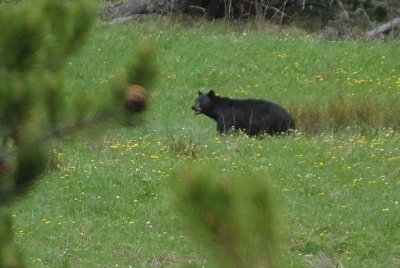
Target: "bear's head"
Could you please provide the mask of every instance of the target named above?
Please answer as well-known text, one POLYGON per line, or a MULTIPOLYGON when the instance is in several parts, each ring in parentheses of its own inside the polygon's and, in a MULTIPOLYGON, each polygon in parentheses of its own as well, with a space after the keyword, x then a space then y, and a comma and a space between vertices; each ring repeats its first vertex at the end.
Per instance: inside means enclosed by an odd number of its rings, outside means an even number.
POLYGON ((196 115, 199 114, 203 113, 207 114, 207 111, 210 111, 214 105, 213 100, 215 97, 215 92, 212 90, 211 90, 206 94, 205 94, 199 91, 198 93, 199 95, 196 99, 194 103, 191 107, 194 111, 196 115))

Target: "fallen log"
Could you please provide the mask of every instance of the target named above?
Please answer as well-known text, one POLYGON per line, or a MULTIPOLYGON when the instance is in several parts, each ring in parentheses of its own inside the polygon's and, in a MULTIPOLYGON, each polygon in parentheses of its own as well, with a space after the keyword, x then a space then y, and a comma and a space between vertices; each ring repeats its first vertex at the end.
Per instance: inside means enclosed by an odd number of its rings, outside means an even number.
POLYGON ((133 15, 141 14, 160 13, 164 13, 167 11, 171 11, 171 9, 176 9, 174 0, 172 2, 160 0, 131 0, 116 6, 110 7, 100 11, 100 17, 107 17, 113 19, 123 17, 129 17, 133 15))
POLYGON ((366 38, 371 39, 383 34, 386 35, 391 31, 399 27, 400 27, 400 18, 396 18, 384 24, 379 26, 372 30, 366 33, 366 38))
POLYGON ((110 19, 113 21, 124 21, 137 15, 155 13, 164 14, 172 12, 178 12, 190 14, 196 14, 201 16, 205 16, 210 19, 221 18, 225 16, 231 19, 235 19, 239 18, 244 14, 255 12, 251 9, 256 5, 262 6, 265 10, 270 10, 282 17, 290 17, 280 9, 285 6, 288 0, 284 0, 282 5, 281 0, 277 0, 275 5, 266 5, 263 0, 180 0, 130 0, 123 3, 104 9, 99 12, 100 17, 110 19))

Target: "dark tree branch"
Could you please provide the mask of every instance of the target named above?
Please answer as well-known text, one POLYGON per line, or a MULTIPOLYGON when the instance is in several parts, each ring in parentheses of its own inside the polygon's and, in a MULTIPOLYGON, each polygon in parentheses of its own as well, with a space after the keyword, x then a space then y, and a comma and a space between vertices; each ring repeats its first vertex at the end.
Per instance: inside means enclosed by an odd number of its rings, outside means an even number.
POLYGON ((350 21, 350 18, 348 14, 348 13, 344 7, 344 6, 341 0, 335 0, 336 3, 341 12, 341 14, 344 20, 348 21, 349 19, 350 21))
POLYGON ((273 6, 266 5, 262 3, 252 1, 248 1, 249 3, 254 5, 258 5, 266 9, 266 10, 270 10, 274 11, 274 13, 279 15, 283 17, 290 17, 279 9, 273 6))
MULTIPOLYGON (((64 136, 80 129, 86 128, 88 127, 104 121, 116 115, 118 111, 114 108, 97 115, 90 119, 85 119, 78 121, 73 124, 56 128, 50 131, 39 139, 38 142, 40 143, 64 136)), ((16 153, 17 148, 15 147, 11 149, 6 150, 6 148, 1 147, 0 154, 0 161, 4 160, 16 153)))

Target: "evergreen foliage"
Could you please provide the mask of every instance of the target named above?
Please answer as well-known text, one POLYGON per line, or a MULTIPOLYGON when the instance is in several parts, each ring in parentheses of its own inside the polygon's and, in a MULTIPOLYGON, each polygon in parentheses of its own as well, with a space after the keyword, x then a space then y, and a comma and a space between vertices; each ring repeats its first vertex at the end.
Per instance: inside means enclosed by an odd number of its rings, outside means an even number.
MULTIPOLYGON (((116 97, 104 108, 94 107, 97 112, 88 117, 89 110, 83 107, 97 106, 95 102, 91 104, 89 99, 83 99, 80 104, 75 105, 77 117, 73 123, 66 121, 65 99, 63 93, 63 67, 68 56, 81 46, 95 21, 95 7, 88 1, 42 0, 44 1, 28 1, 15 5, 2 5, 0 9, 0 25, 4 26, 0 32, 0 206, 5 205, 27 190, 45 169, 47 162, 46 141, 71 132, 82 127, 125 113, 124 106, 125 90, 133 80, 147 87, 154 75, 151 59, 152 52, 148 43, 144 44, 136 62, 128 65, 128 71, 121 71, 112 89, 116 97)), ((22 261, 12 244, 11 225, 9 218, 4 215, 0 222, 0 267, 22 267, 22 261)))
POLYGON ((174 180, 173 185, 176 206, 183 224, 193 238, 207 246, 218 267, 271 267, 276 264, 274 257, 278 237, 280 233, 277 216, 273 208, 273 199, 268 188, 268 179, 254 176, 247 178, 223 178, 207 172, 201 171, 189 171, 182 176, 183 180, 174 180))

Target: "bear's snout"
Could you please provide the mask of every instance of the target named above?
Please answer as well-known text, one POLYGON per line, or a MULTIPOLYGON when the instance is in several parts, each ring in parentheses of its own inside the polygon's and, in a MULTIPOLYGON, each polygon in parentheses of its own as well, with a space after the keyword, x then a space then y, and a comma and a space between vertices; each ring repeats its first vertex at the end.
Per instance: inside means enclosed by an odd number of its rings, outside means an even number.
POLYGON ((195 113, 196 114, 200 114, 201 113, 201 109, 199 105, 200 104, 195 104, 191 106, 191 108, 195 113))

